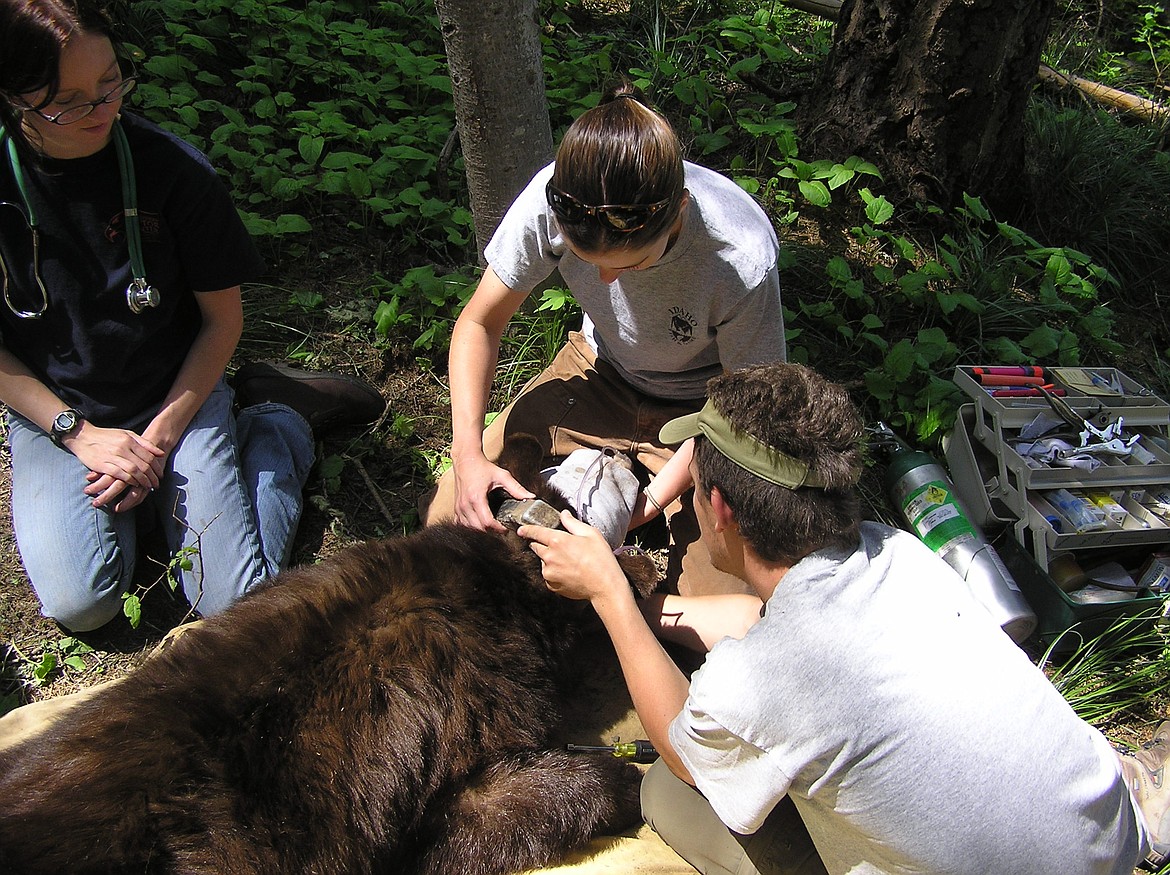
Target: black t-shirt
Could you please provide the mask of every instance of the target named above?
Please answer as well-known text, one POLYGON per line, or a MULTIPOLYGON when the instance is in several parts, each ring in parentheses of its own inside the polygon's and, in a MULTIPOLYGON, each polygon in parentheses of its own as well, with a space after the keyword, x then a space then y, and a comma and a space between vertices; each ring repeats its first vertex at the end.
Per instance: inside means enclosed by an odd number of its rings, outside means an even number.
MULTIPOLYGON (((0 337, 5 347, 32 369, 64 401, 99 426, 125 426, 138 421, 166 396, 202 324, 196 293, 229 288, 256 278, 265 268, 224 187, 205 157, 188 143, 125 111, 121 117, 134 165, 147 281, 160 292, 160 305, 134 315, 127 305, 126 290, 132 278, 123 219, 122 188, 115 143, 86 158, 65 160, 45 159, 40 167, 24 167, 25 185, 40 227, 40 272, 48 294, 48 310, 38 319, 21 319, 0 302, 0 337)), ((9 297, 16 310, 37 310, 42 302, 32 272, 32 236, 13 207, 0 207, 0 245, 9 273, 9 297)), ((6 156, 0 156, 0 199, 20 204, 21 200, 6 156)))

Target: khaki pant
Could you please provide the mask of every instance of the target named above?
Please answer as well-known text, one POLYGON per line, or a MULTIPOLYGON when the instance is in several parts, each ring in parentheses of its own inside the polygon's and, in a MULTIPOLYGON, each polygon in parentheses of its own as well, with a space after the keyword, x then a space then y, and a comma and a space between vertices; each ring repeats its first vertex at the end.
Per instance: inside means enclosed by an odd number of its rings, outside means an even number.
POLYGON ((826 870, 793 802, 786 796, 778 803, 757 832, 751 835, 740 835, 729 830, 718 818, 708 802, 695 788, 678 779, 660 759, 648 771, 643 781, 641 793, 643 817, 671 848, 704 875, 825 875, 826 870))
MULTIPOLYGON (((547 461, 563 458, 578 449, 613 449, 628 454, 643 485, 668 462, 674 451, 658 442, 658 431, 668 420, 697 411, 703 402, 673 402, 648 396, 630 387, 610 365, 599 361, 581 334, 574 332, 549 367, 532 380, 483 432, 484 454, 493 461, 499 457, 506 435, 527 433, 541 441, 547 461)), ((714 569, 701 539, 688 492, 664 509, 672 541, 665 584, 669 590, 688 595, 751 591, 742 580, 714 569)), ((424 504, 423 517, 426 525, 454 518, 454 474, 448 469, 424 504)))
POLYGON ((46 730, 60 717, 73 707, 93 697, 120 680, 112 680, 70 694, 37 701, 17 708, 0 717, 0 751, 33 737, 46 730))

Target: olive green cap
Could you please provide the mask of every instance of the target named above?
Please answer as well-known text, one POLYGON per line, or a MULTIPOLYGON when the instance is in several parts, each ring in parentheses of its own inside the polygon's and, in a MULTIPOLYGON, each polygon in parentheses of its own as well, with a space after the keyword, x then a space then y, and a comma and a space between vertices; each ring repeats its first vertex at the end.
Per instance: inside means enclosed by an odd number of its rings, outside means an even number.
POLYGON ((737 429, 717 411, 709 399, 700 411, 671 420, 660 429, 659 438, 664 444, 676 444, 701 434, 724 456, 741 468, 769 482, 790 489, 803 487, 824 488, 824 482, 810 471, 807 464, 760 441, 746 431, 737 429))

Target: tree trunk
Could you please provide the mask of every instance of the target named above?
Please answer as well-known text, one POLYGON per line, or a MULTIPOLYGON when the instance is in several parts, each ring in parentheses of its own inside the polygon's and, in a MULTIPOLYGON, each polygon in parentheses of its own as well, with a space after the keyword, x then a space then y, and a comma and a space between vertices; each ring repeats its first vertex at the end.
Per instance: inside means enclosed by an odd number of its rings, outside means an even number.
POLYGON ((981 196, 1006 215, 1016 207, 1023 160, 1023 117, 1056 0, 1018 0, 1012 4, 990 0, 844 0, 834 44, 816 90, 802 102, 801 121, 807 156, 839 159, 855 154, 875 162, 890 181, 912 199, 951 207, 965 192, 981 196))
POLYGON ((452 82, 457 125, 468 183, 480 264, 484 263, 483 251, 508 207, 535 172, 553 158, 553 142, 544 85, 543 70, 535 0, 435 0, 452 82))

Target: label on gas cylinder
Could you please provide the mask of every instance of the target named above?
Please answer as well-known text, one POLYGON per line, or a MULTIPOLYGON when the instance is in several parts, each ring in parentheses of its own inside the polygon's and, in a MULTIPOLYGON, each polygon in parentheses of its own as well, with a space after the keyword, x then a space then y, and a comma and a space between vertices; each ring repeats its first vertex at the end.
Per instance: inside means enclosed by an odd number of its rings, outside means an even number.
POLYGON ((926 545, 942 555, 953 541, 978 537, 975 529, 963 514, 946 485, 941 481, 935 480, 923 484, 907 495, 903 501, 904 513, 926 545))

